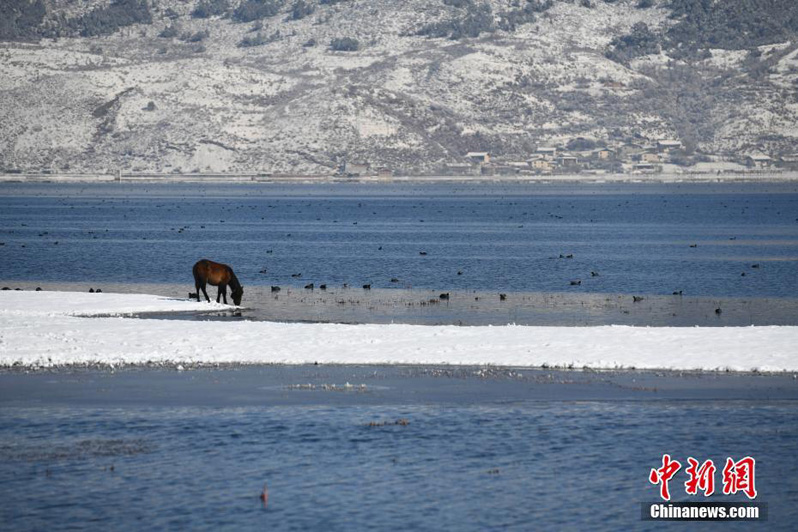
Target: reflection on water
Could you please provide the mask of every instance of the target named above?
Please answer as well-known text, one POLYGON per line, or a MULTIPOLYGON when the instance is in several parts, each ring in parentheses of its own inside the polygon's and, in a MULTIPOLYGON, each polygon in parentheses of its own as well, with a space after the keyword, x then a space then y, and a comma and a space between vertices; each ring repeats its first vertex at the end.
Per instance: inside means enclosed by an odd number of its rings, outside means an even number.
POLYGON ((204 185, 188 184, 160 185, 0 184, 0 253, 4 280, 107 283, 116 282, 191 283, 191 265, 202 256, 232 264, 245 285, 302 287, 306 285, 395 287, 440 290, 492 290, 529 292, 670 294, 681 289, 686 295, 721 297, 798 297, 798 284, 792 282, 798 259, 798 185, 754 184, 559 185, 527 184, 467 185, 204 185))
MULTIPOLYGON (((667 452, 683 461, 690 456, 722 463, 726 456, 756 456, 758 500, 770 503, 769 530, 790 530, 798 516, 794 502, 798 489, 798 463, 794 457, 798 426, 794 403, 576 402, 563 401, 476 405, 259 406, 235 408, 157 407, 6 408, 0 421, 0 520, 14 529, 90 528, 297 529, 434 529, 479 530, 501 527, 517 530, 588 527, 603 530, 662 528, 640 521, 640 502, 656 500, 657 488, 647 483, 648 470, 667 452), (270 501, 265 509, 258 496, 267 483, 270 501)), ((672 484, 675 501, 686 498, 679 484, 672 484)), ((727 502, 735 498, 716 494, 714 499, 727 502)), ((723 529, 750 529, 725 523, 723 529)))

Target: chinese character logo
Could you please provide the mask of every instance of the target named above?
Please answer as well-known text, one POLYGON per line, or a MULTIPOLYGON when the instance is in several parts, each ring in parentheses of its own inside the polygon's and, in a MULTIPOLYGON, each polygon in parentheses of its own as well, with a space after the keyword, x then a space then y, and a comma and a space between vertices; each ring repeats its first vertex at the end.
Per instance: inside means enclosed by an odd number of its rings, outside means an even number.
POLYGON ((660 484, 660 494, 663 500, 670 500, 670 496, 668 484, 670 480, 681 468, 681 464, 675 460, 671 460, 670 455, 664 453, 662 460, 662 467, 658 469, 651 469, 649 477, 649 482, 655 485, 660 484))
POLYGON ((685 483, 686 493, 692 495, 696 495, 699 489, 703 492, 706 497, 711 496, 714 492, 715 488, 714 479, 716 468, 712 460, 708 460, 698 467, 699 462, 695 459, 689 456, 688 461, 689 465, 685 471, 690 477, 685 483))
POLYGON ((750 499, 754 499, 757 495, 755 487, 755 460, 751 457, 746 457, 736 462, 730 457, 728 457, 723 472, 723 494, 734 494, 741 490, 750 499))
MULTIPOLYGON (((723 484, 722 491, 724 495, 732 495, 742 491, 750 500, 756 498, 757 494, 755 486, 755 459, 747 456, 738 461, 728 457, 722 472, 722 478, 723 484)), ((688 478, 684 483, 685 491, 688 495, 697 495, 700 490, 706 498, 715 493, 715 475, 717 468, 712 460, 707 460, 702 463, 690 456, 687 460, 688 464, 685 470, 688 478)), ((664 454, 662 458, 662 464, 660 468, 650 470, 649 482, 654 485, 659 485, 661 498, 666 501, 670 501, 671 496, 669 488, 669 482, 682 467, 680 462, 671 458, 670 454, 664 454)))

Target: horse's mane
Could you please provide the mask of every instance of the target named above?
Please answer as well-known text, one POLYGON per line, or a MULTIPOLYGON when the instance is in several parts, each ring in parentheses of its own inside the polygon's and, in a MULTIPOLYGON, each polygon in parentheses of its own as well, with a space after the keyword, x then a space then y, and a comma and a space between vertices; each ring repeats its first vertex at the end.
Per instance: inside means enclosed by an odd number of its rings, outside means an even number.
POLYGON ((230 283, 229 283, 232 290, 237 290, 241 288, 241 284, 232 269, 230 271, 231 276, 230 283))

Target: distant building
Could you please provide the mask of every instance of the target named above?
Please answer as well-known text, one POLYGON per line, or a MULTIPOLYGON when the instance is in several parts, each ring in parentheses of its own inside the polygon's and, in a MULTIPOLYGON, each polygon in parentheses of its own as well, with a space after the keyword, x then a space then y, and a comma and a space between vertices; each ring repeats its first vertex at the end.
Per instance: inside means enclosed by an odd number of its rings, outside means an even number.
POLYGON ((769 156, 760 154, 754 154, 746 157, 745 162, 746 166, 754 168, 766 168, 771 166, 772 160, 769 156))
POLYGON ((469 152, 466 154, 466 158, 473 163, 478 164, 486 164, 490 162, 490 154, 487 152, 469 152))
POLYGON ((655 153, 641 153, 638 160, 642 163, 650 163, 652 164, 661 162, 661 158, 659 154, 655 153))
POLYGON ((661 170, 661 167, 660 167, 651 163, 643 162, 634 165, 633 170, 634 173, 655 173, 661 170))
POLYGON ((443 168, 443 173, 446 175, 472 175, 474 172, 474 168, 471 164, 465 163, 446 163, 443 168))
POLYGON ((561 167, 566 168, 574 168, 578 167, 579 162, 577 156, 563 155, 558 158, 558 162, 561 167))
POLYGON ((553 168, 552 163, 545 159, 542 158, 538 159, 534 159, 530 161, 531 168, 540 173, 551 172, 553 168))
POLYGON ((783 155, 780 159, 780 166, 793 170, 798 169, 798 154, 789 154, 783 155))
POLYGON ((657 151, 666 153, 672 150, 682 149, 682 143, 677 140, 667 139, 657 140, 657 151))
POLYGON ((607 149, 601 149, 595 152, 594 153, 594 157, 599 160, 608 160, 612 158, 614 154, 615 153, 611 150, 607 149))
POLYGON ((557 152, 557 147, 537 147, 536 153, 540 156, 552 161, 556 158, 557 152))
POLYGON ((387 179, 392 177, 393 175, 392 171, 389 168, 385 167, 378 167, 377 170, 377 176, 380 178, 387 179))
POLYGON ((370 167, 368 163, 354 163, 346 162, 344 172, 345 175, 354 177, 361 176, 368 174, 370 167))
MULTIPOLYGON (((514 175, 518 173, 518 168, 509 164, 497 164, 495 165, 491 165, 492 175, 514 175)), ((485 170, 489 167, 483 167, 483 173, 485 173, 485 170)))

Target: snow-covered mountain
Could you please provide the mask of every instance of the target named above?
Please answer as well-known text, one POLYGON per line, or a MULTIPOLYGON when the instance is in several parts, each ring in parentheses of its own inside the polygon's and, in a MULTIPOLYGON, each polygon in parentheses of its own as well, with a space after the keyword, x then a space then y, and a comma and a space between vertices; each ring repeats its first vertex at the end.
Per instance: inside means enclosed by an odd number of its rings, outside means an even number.
POLYGON ((0 10, 0 92, 0 170, 317 173, 332 173, 342 162, 362 162, 406 173, 429 172, 472 151, 487 151, 504 160, 523 160, 540 145, 562 145, 580 136, 613 146, 672 138, 681 140, 688 151, 731 158, 752 152, 774 155, 798 151, 798 41, 792 29, 798 17, 795 6, 787 9, 780 27, 772 26, 773 10, 760 12, 747 0, 734 0, 744 11, 730 15, 729 40, 722 26, 704 40, 692 29, 684 3, 714 4, 695 0, 320 0, 49 0, 8 0, 0 10), (735 30, 752 19, 757 25, 735 30))

